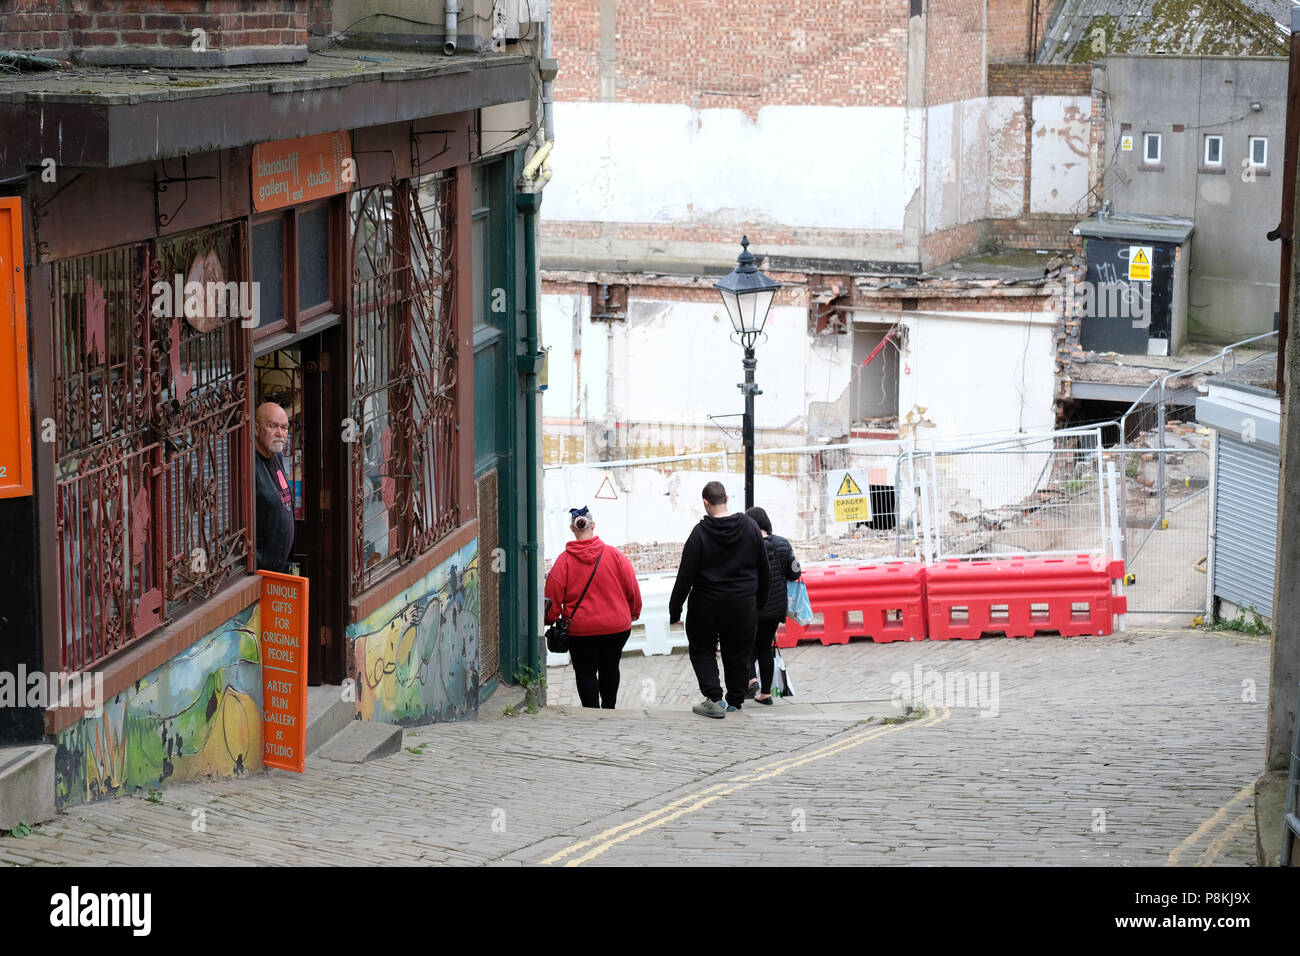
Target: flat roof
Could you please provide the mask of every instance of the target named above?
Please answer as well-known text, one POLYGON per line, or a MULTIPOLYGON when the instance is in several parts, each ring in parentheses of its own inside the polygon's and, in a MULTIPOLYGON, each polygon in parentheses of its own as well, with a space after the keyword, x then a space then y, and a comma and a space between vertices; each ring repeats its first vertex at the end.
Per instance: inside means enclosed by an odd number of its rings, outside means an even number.
POLYGON ((518 54, 456 54, 394 50, 337 49, 308 55, 306 62, 209 68, 162 68, 86 66, 0 76, 0 140, 10 145, 0 156, 0 177, 18 177, 50 156, 63 166, 112 168, 163 158, 454 113, 531 98, 534 67, 529 57, 518 54))
POLYGON ((1076 224, 1072 231, 1077 235, 1096 238, 1144 240, 1180 244, 1186 241, 1194 229, 1194 219, 1180 217, 1134 213, 1112 213, 1104 219, 1094 215, 1076 224))

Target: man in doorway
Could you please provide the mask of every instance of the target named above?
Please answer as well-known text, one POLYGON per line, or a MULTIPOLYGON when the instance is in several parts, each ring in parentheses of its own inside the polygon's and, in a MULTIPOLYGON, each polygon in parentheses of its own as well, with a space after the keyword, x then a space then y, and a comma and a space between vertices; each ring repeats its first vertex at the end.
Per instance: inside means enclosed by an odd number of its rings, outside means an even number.
POLYGON ((758 609, 766 603, 770 582, 766 550, 758 525, 745 514, 728 514, 726 489, 718 481, 706 483, 702 492, 705 515, 696 525, 685 544, 669 607, 671 624, 678 621, 689 593, 690 605, 686 625, 691 662, 705 700, 693 707, 694 713, 718 719, 741 709, 752 671, 750 656, 755 638, 758 609), (725 706, 715 657, 720 644, 727 689, 725 706))
POLYGON ((255 414, 256 554, 257 569, 289 573, 289 560, 294 542, 294 496, 281 456, 288 442, 288 418, 284 408, 273 402, 267 402, 257 407, 255 414))

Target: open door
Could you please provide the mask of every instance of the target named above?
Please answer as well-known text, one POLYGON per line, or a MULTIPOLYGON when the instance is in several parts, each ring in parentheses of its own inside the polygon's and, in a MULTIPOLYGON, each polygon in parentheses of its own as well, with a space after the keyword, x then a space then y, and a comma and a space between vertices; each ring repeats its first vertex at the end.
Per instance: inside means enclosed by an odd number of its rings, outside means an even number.
POLYGON ((310 579, 308 619, 308 682, 312 685, 341 683, 346 675, 344 656, 344 572, 348 555, 342 544, 341 520, 344 501, 338 401, 341 391, 334 377, 338 365, 339 328, 335 327, 255 358, 255 407, 265 401, 275 402, 285 409, 289 419, 289 444, 284 454, 294 492, 295 541, 291 560, 297 564, 297 573, 310 579))

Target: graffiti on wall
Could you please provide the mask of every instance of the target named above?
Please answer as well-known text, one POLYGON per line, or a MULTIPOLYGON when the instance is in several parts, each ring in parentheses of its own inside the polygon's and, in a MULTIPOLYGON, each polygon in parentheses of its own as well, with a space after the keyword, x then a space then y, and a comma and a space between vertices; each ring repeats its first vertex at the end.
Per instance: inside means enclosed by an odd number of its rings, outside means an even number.
POLYGON ((362 719, 407 725, 474 717, 477 713, 478 689, 479 566, 477 540, 468 544, 411 587, 360 622, 348 627, 349 669, 357 688, 357 712, 362 719))
POLYGON ((261 770, 261 666, 258 640, 259 610, 255 604, 200 639, 194 645, 104 703, 100 714, 87 716, 58 735, 56 755, 56 798, 60 806, 103 798, 147 786, 205 776, 235 776, 261 770))

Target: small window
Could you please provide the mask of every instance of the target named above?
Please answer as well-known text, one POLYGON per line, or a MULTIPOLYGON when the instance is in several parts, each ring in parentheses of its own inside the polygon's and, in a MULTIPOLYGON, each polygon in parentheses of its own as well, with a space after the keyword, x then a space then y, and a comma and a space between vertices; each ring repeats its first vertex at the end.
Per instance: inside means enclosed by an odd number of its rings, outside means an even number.
POLYGON ((1143 163, 1146 165, 1159 165, 1161 158, 1161 135, 1156 133, 1144 133, 1143 163))
POLYGON ((1248 154, 1249 160, 1249 165, 1255 167, 1264 167, 1267 163, 1267 137, 1250 137, 1248 154))
POLYGON ((1216 135, 1208 135, 1205 137, 1204 154, 1204 165, 1209 166, 1221 166, 1223 161, 1222 156, 1222 136, 1216 135))

